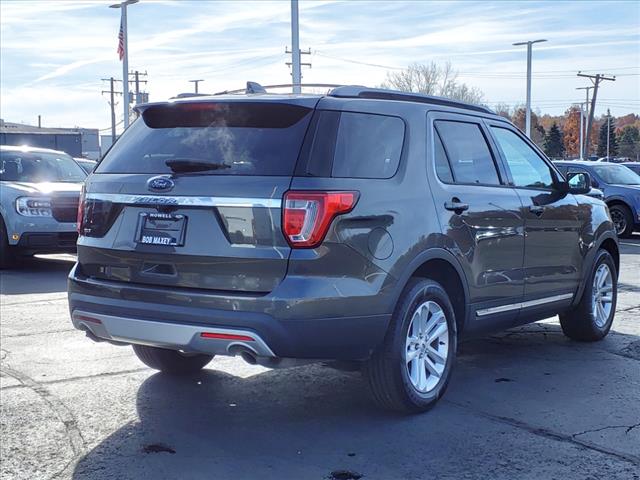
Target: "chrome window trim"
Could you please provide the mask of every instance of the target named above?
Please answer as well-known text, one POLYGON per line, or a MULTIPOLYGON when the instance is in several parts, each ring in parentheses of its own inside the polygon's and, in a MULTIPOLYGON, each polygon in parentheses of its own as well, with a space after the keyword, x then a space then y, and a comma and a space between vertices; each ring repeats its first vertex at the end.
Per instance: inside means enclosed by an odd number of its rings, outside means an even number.
POLYGON ((248 207, 281 208, 282 199, 266 198, 227 197, 187 196, 161 195, 145 195, 110 193, 86 193, 86 200, 94 200, 109 201, 115 203, 131 205, 167 205, 201 207, 248 207))
POLYGON ((476 316, 480 317, 498 313, 501 313, 514 310, 528 308, 545 304, 547 303, 551 303, 567 299, 573 298, 573 293, 567 293, 544 298, 517 303, 498 306, 479 310, 476 311, 476 316))

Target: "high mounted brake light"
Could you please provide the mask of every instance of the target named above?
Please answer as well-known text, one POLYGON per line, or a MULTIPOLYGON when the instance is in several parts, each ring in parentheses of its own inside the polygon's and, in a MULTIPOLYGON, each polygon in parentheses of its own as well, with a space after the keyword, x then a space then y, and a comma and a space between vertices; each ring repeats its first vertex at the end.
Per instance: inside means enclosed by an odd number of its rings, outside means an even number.
POLYGON ((350 212, 355 206, 359 197, 359 193, 355 191, 341 191, 337 192, 327 191, 290 191, 285 193, 284 200, 283 223, 283 231, 288 242, 292 248, 314 248, 321 244, 333 220, 336 216, 350 212))

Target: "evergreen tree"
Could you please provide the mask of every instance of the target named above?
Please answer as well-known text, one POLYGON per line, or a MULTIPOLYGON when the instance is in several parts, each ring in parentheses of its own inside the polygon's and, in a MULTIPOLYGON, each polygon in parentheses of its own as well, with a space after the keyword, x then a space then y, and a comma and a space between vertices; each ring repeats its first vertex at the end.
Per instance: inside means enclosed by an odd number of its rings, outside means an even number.
POLYGON ((599 134, 597 153, 598 157, 603 157, 607 156, 607 125, 609 125, 609 156, 614 157, 618 152, 618 144, 616 135, 615 130, 615 119, 611 118, 608 122, 606 117, 601 126, 599 134))
POLYGON ((556 122, 554 122, 545 136, 544 141, 544 150, 547 155, 552 158, 562 158, 565 150, 562 133, 556 122))
POLYGON ((640 152, 640 130, 635 125, 628 125, 623 128, 619 138, 619 152, 621 156, 629 157, 634 160, 640 152))

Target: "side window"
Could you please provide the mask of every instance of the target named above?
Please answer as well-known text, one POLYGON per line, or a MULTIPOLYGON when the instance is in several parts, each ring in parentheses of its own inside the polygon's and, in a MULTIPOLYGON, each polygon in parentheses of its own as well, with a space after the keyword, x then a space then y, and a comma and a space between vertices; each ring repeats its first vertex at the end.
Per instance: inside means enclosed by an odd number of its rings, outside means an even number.
POLYGON ((399 164, 404 138, 404 123, 400 118, 378 115, 343 112, 340 117, 336 140, 332 171, 332 177, 361 178, 391 178, 395 173, 399 164))
POLYGON ((450 165, 445 152, 442 142, 438 133, 434 131, 435 153, 435 166, 437 175, 440 180, 446 183, 453 183, 453 177, 450 165))
POLYGON ((548 189, 553 188, 553 176, 550 168, 542 158, 522 139, 517 134, 510 130, 498 127, 492 127, 493 134, 511 172, 515 187, 541 188, 548 189))
POLYGON ((497 170, 485 138, 478 124, 454 121, 435 121, 437 131, 442 141, 452 170, 453 178, 456 183, 495 185, 499 185, 500 181, 497 170))

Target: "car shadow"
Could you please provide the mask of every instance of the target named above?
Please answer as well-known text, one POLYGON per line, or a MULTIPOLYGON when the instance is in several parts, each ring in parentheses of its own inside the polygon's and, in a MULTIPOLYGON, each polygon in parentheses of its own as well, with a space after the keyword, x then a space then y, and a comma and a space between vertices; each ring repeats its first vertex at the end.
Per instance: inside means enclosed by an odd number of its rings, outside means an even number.
POLYGON ((45 293, 66 292, 67 288, 67 276, 73 266, 74 257, 70 255, 46 256, 28 257, 20 260, 18 264, 12 268, 0 271, 0 295, 12 295, 45 293))
MULTIPOLYGON (((209 369, 183 379, 157 373, 147 378, 138 389, 136 399, 138 420, 129 423, 105 439, 77 463, 73 476, 75 480, 98 478, 184 478, 239 479, 358 478, 359 473, 371 478, 404 478, 415 469, 415 479, 429 471, 435 476, 446 473, 449 478, 464 478, 474 461, 469 452, 482 456, 502 455, 514 449, 513 437, 492 430, 501 426, 473 414, 467 409, 490 410, 504 402, 500 415, 509 414, 509 404, 516 409, 540 408, 553 419, 595 414, 588 412, 576 412, 571 396, 590 398, 589 388, 598 372, 580 367, 581 363, 614 346, 575 343, 564 338, 558 325, 536 324, 463 344, 454 376, 445 398, 429 413, 416 416, 395 414, 379 410, 369 399, 365 383, 359 373, 338 372, 318 364, 283 370, 270 370, 245 379, 209 369), (417 443, 428 455, 415 451, 417 443), (335 473, 347 472, 342 478, 335 473)), ((637 338, 630 336, 624 343, 638 343, 637 338)), ((619 392, 627 387, 617 384, 619 392)))

